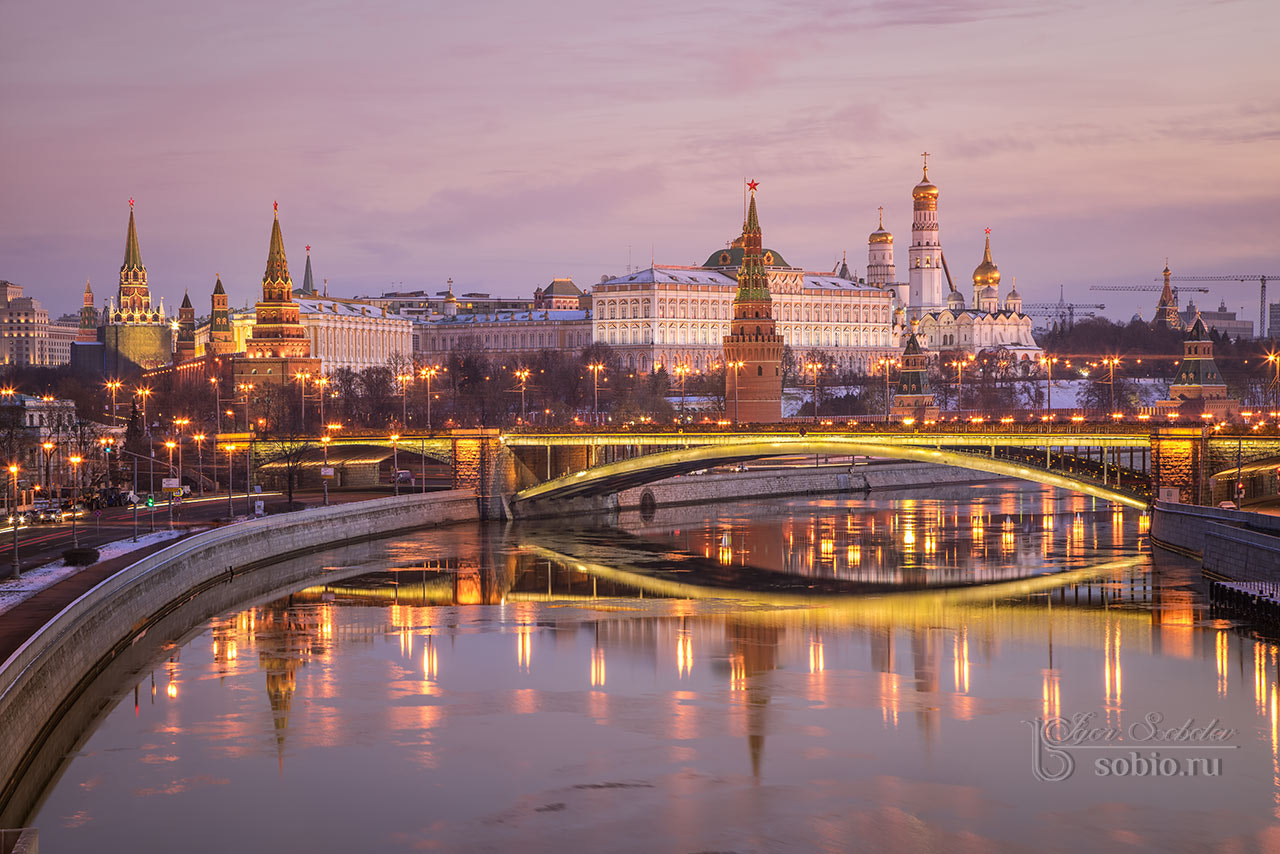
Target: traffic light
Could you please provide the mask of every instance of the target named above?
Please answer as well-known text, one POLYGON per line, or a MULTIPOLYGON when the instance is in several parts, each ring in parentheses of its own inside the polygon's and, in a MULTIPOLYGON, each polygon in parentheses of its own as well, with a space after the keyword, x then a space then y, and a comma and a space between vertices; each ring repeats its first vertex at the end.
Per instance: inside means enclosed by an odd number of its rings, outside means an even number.
POLYGON ((148 495, 146 499, 146 506, 149 508, 154 506, 155 500, 153 495, 148 495))

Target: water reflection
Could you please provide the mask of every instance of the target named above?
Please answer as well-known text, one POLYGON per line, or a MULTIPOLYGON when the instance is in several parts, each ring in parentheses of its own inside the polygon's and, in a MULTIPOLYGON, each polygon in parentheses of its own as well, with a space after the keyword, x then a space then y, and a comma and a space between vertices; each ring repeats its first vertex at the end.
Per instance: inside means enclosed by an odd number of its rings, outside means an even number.
POLYGON ((1038 848, 1049 838, 1069 850, 1123 839, 1134 846, 1177 847, 1194 825, 1196 839, 1259 847, 1280 807, 1277 647, 1209 613, 1190 568, 1149 554, 1137 539, 1141 517, 1043 490, 1014 488, 869 504, 827 501, 740 505, 649 524, 627 519, 628 531, 511 528, 436 531, 383 544, 379 570, 326 581, 215 620, 128 688, 135 702, 111 713, 55 788, 37 821, 51 849, 149 845, 168 832, 192 850, 265 850, 275 802, 330 805, 305 811, 289 847, 323 850, 506 848, 544 837, 580 849, 760 849, 781 838, 792 848, 839 848, 852 837, 890 848, 910 840, 933 847, 1038 848), (1120 726, 1153 711, 1233 727, 1239 747, 1220 781, 1160 780, 1160 789, 1080 773, 1060 785, 1034 781, 1023 719, 1081 712, 1120 726))

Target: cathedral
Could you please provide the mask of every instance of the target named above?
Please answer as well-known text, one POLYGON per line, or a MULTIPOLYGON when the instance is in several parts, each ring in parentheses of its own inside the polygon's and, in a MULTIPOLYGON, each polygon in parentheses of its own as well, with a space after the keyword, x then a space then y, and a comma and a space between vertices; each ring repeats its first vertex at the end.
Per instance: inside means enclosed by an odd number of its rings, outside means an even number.
POLYGON ((894 236, 884 228, 882 216, 877 229, 868 238, 867 282, 895 290, 898 298, 898 330, 900 338, 908 337, 908 321, 915 325, 917 345, 934 354, 947 350, 976 354, 984 350, 1002 349, 1011 352, 1016 360, 1029 369, 1037 364, 1041 351, 1032 334, 1032 319, 1022 311, 1022 299, 1014 285, 1002 298, 1000 291, 1001 274, 991 254, 990 228, 987 233, 983 257, 972 276, 972 301, 967 301, 954 282, 940 243, 938 212, 939 188, 928 179, 927 154, 922 180, 912 189, 913 219, 907 283, 897 282, 893 250, 894 236))

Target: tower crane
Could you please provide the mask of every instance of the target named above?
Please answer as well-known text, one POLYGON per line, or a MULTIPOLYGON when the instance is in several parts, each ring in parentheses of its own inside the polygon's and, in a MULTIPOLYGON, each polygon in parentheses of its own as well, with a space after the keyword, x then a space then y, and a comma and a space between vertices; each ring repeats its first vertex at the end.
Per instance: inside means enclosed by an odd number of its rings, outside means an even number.
MULTIPOLYGON (((1159 292, 1163 290, 1163 285, 1094 285, 1090 286, 1090 290, 1099 291, 1124 292, 1159 292)), ((1203 287, 1184 287, 1180 288, 1171 286, 1171 290, 1176 302, 1180 291, 1204 293, 1209 293, 1210 289, 1203 287)))
POLYGON ((1105 304, 1091 304, 1071 303, 1065 302, 1064 287, 1060 283, 1060 296, 1058 301, 1054 303, 1047 302, 1031 303, 1024 304, 1023 309, 1025 314, 1035 317, 1055 317, 1069 326, 1073 326, 1075 317, 1078 311, 1081 317, 1096 317, 1095 311, 1105 310, 1105 304))
POLYGON ((1278 276, 1262 274, 1256 274, 1250 275, 1243 274, 1239 275, 1176 276, 1171 276, 1170 280, 1183 281, 1226 281, 1247 282, 1258 281, 1260 285, 1260 313, 1258 331, 1258 338, 1266 337, 1267 331, 1266 313, 1267 309, 1266 296, 1266 288, 1268 279, 1274 279, 1278 276))

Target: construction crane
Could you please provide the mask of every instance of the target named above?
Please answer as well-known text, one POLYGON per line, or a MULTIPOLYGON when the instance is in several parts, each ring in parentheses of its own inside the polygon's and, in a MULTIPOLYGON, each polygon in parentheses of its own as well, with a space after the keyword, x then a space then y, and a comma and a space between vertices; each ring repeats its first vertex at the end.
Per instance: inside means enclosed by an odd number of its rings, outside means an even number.
MULTIPOLYGON (((1100 291, 1123 292, 1161 292, 1164 285, 1092 285, 1089 290, 1100 291)), ((1186 287, 1180 288, 1170 286, 1176 303, 1180 291, 1204 293, 1210 293, 1209 288, 1199 287, 1186 287)))
POLYGON ((1278 277, 1264 274, 1244 275, 1236 275, 1179 276, 1169 276, 1172 281, 1226 281, 1247 282, 1258 281, 1260 285, 1260 313, 1258 331, 1258 338, 1266 338, 1267 330, 1267 316, 1266 287, 1268 279, 1274 279, 1278 277))
POLYGON ((1105 310, 1105 304, 1089 304, 1069 303, 1065 301, 1064 288, 1060 283, 1060 299, 1055 303, 1042 302, 1038 303, 1027 303, 1022 306, 1025 314, 1035 317, 1056 317, 1069 326, 1073 326, 1075 317, 1078 311, 1081 317, 1096 317, 1095 311, 1105 310))

